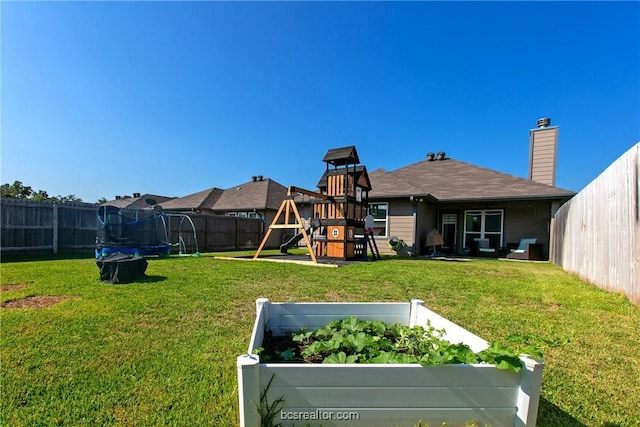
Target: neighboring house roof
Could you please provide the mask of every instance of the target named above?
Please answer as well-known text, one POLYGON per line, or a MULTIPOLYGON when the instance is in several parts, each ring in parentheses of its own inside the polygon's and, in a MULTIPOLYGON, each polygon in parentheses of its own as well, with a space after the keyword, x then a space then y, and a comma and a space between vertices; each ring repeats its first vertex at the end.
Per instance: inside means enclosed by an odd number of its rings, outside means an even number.
POLYGON ((142 209, 174 199, 173 197, 169 197, 150 194, 145 194, 139 195, 136 193, 135 197, 125 196, 118 199, 112 200, 103 204, 121 208, 142 209))
POLYGON ((575 192, 496 171, 449 158, 442 160, 424 160, 389 172, 379 169, 369 174, 373 189, 369 194, 369 198, 391 198, 409 196, 431 196, 440 201, 462 201, 508 199, 531 199, 536 198, 559 199, 567 199, 573 196, 575 192))
POLYGON ((150 205, 144 201, 149 198, 156 200, 161 207, 166 210, 183 210, 198 211, 202 210, 217 211, 250 211, 254 209, 268 209, 277 210, 287 194, 287 188, 275 181, 268 178, 264 179, 257 177, 253 180, 224 190, 214 187, 179 198, 170 198, 161 196, 145 195, 138 197, 127 197, 105 203, 116 207, 139 208, 145 208, 150 205))
POLYGON ((224 190, 214 205, 213 209, 219 211, 248 211, 254 209, 268 209, 277 210, 287 195, 287 188, 272 179, 267 178, 263 180, 250 181, 224 190))
POLYGON ((163 203, 160 205, 166 210, 191 210, 212 209, 218 199, 224 190, 215 187, 182 197, 173 199, 163 203))

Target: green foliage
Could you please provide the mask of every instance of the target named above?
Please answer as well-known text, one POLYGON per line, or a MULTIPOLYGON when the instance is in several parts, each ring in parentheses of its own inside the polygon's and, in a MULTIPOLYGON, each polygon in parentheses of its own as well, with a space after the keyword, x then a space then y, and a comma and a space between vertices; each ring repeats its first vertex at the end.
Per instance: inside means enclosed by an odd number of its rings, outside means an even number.
MULTIPOLYGON (((320 360, 324 363, 418 363, 425 365, 464 364, 486 363, 495 364, 498 369, 507 369, 517 372, 522 368, 519 355, 524 353, 540 358, 542 357, 542 343, 548 344, 550 342, 532 335, 513 335, 507 339, 508 347, 495 341, 485 350, 475 354, 466 344, 459 343, 455 344, 444 339, 445 330, 437 329, 428 324, 426 328, 420 326, 410 327, 397 323, 389 325, 379 320, 373 321, 360 320, 351 316, 338 321, 334 321, 314 332, 304 330, 292 335, 292 340, 301 346, 300 356, 307 361, 320 360)), ((279 354, 281 362, 297 360, 291 347, 279 354)))
POLYGON ((83 202, 80 198, 73 194, 66 196, 50 196, 46 191, 42 190, 34 191, 32 187, 24 185, 21 181, 16 180, 13 184, 5 183, 0 188, 0 195, 2 198, 13 199, 17 199, 37 201, 60 202, 83 202))
POLYGON ((270 388, 275 375, 274 373, 271 377, 267 385, 260 395, 260 402, 258 403, 254 402, 260 418, 260 427, 278 427, 282 424, 274 424, 274 420, 276 416, 284 406, 284 399, 281 397, 270 403, 267 398, 267 393, 270 388))

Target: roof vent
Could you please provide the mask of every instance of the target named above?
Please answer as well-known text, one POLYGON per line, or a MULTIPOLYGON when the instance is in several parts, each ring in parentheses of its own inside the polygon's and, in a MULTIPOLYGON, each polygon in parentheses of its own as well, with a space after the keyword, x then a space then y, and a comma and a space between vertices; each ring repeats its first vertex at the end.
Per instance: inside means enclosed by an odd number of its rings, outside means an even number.
POLYGON ((256 182, 257 180, 257 176, 252 176, 252 182, 256 182))
POLYGON ((435 160, 435 154, 432 152, 428 152, 426 156, 428 161, 432 161, 435 160))
POLYGON ((258 179, 259 181, 263 181, 264 180, 262 175, 258 175, 258 179))
POLYGON ((120 195, 116 195, 115 198, 115 200, 121 200, 121 196, 120 195))
POLYGON ((539 120, 538 118, 537 124, 538 128, 544 128, 549 127, 551 122, 550 118, 540 118, 539 120))
POLYGON ((437 160, 445 160, 445 152, 441 152, 443 151, 437 153, 437 160))
POLYGON ((133 197, 135 198, 139 198, 141 195, 141 193, 136 193, 138 192, 134 193, 133 192, 133 197))

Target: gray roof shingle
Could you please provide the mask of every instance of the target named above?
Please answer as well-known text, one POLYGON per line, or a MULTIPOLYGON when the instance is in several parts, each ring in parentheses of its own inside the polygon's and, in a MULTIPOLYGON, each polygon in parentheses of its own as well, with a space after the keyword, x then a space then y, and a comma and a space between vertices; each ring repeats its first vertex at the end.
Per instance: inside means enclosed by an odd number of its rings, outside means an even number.
POLYGON ((143 194, 137 197, 124 196, 123 198, 112 200, 105 203, 107 205, 113 206, 121 208, 138 209, 142 209, 147 208, 151 205, 146 201, 155 201, 157 205, 167 201, 174 199, 172 197, 162 196, 150 194, 143 194))
POLYGON ((187 210, 212 209, 212 208, 220 196, 224 192, 221 189, 214 187, 202 191, 161 203, 162 208, 168 210, 187 210))
POLYGON ((212 209, 218 210, 231 211, 239 211, 257 209, 272 209, 277 210, 285 197, 288 189, 272 179, 267 178, 263 180, 251 181, 226 189, 220 196, 212 209))
POLYGON ((575 193, 571 191, 492 170, 453 159, 448 158, 444 160, 424 160, 389 172, 379 169, 369 174, 373 189, 369 194, 369 198, 399 197, 413 195, 430 195, 441 201, 496 199, 563 198, 571 198, 575 193))

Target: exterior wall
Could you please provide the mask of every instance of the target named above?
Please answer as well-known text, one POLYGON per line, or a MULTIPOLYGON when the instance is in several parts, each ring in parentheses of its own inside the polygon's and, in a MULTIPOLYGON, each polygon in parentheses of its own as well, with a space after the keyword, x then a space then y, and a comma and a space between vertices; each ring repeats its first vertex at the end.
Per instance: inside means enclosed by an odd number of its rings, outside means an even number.
POLYGON ((412 202, 407 198, 406 200, 392 200, 388 202, 388 224, 387 237, 376 237, 376 242, 381 253, 390 254, 406 254, 410 253, 415 254, 417 249, 413 246, 416 242, 415 227, 416 216, 414 214, 416 208, 412 202), (405 242, 402 248, 396 252, 388 247, 388 241, 393 235, 405 242))
POLYGON ((541 202, 516 202, 507 204, 505 208, 504 229, 504 240, 505 246, 510 243, 517 244, 523 238, 537 238, 537 242, 543 244, 543 256, 548 259, 549 250, 551 211, 551 202, 547 201, 541 202))
POLYGON ((548 259, 549 251, 550 229, 552 202, 547 200, 541 201, 517 201, 482 203, 455 203, 433 204, 426 202, 413 203, 408 200, 389 200, 388 237, 376 237, 379 251, 386 254, 411 254, 421 255, 425 253, 425 237, 434 227, 442 234, 442 213, 456 213, 457 219, 456 252, 462 255, 464 243, 465 210, 490 210, 499 209, 504 211, 503 224, 503 247, 510 245, 517 245, 522 238, 537 238, 539 243, 543 244, 543 255, 548 259), (394 235, 405 242, 403 248, 396 252, 388 247, 387 240, 394 235))
POLYGON ((555 185, 556 163, 556 156, 558 136, 558 127, 550 127, 530 130, 530 152, 529 179, 549 185, 555 185))
POLYGON ((416 254, 421 255, 426 253, 426 236, 431 230, 437 227, 437 218, 435 205, 428 203, 422 202, 417 204, 416 229, 416 254))
POLYGON ((457 213, 457 232, 456 241, 457 253, 463 253, 464 244, 465 210, 503 210, 504 214, 503 221, 503 247, 512 244, 518 244, 520 239, 534 237, 538 239, 538 243, 543 243, 543 255, 548 258, 549 244, 549 231, 551 216, 551 201, 508 201, 510 202, 439 204, 437 218, 438 230, 441 231, 442 213, 457 213))

